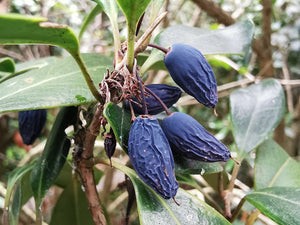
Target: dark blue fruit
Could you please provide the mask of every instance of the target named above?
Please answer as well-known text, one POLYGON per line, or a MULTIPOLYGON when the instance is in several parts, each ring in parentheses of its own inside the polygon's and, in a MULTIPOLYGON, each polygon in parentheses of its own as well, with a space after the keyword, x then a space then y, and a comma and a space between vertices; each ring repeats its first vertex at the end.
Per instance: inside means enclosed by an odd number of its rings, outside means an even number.
MULTIPOLYGON (((149 89, 161 99, 168 108, 175 104, 181 96, 181 92, 180 88, 164 84, 151 84, 149 85, 145 85, 145 87, 149 89)), ((146 99, 146 105, 148 110, 148 114, 151 115, 155 115, 165 110, 163 108, 161 105, 151 94, 146 91, 145 93, 150 97, 146 96, 145 101, 146 99)), ((135 113, 140 114, 144 114, 142 107, 141 107, 137 104, 132 103, 133 108, 135 113)), ((137 99, 132 99, 141 105, 143 105, 141 101, 137 99)))
POLYGON ((110 159, 110 164, 112 165, 111 161, 111 157, 112 157, 116 149, 116 139, 113 131, 111 127, 110 130, 105 136, 104 143, 104 149, 108 158, 110 159))
POLYGON ((128 153, 134 168, 137 173, 142 180, 155 191, 164 198, 168 199, 173 197, 176 195, 178 188, 178 184, 175 177, 174 170, 174 160, 168 141, 161 128, 157 120, 153 118, 144 118, 140 116, 137 117, 132 126, 129 134, 128 149, 128 153))
POLYGON ((33 144, 33 143, 39 136, 45 124, 47 116, 47 110, 45 109, 37 109, 39 110, 20 111, 19 114, 18 118, 19 124, 19 130, 24 143, 24 144, 29 145, 33 144))
POLYGON ((199 102, 208 107, 214 108, 218 101, 217 92, 217 86, 214 74, 210 66, 207 61, 204 57, 199 50, 191 46, 184 44, 178 43, 172 45, 171 50, 167 53, 165 57, 164 62, 171 76, 177 85, 178 85, 187 93, 197 99, 199 102))
POLYGON ((104 147, 107 157, 110 159, 113 155, 115 151, 116 147, 116 139, 114 133, 112 129, 110 129, 109 134, 108 132, 105 136, 104 143, 104 147))
POLYGON ((216 139, 213 135, 206 131, 204 127, 200 124, 192 117, 184 113, 179 112, 175 112, 163 120, 161 125, 164 132, 172 147, 174 146, 178 151, 188 158, 197 160, 210 162, 223 161, 227 161, 231 156, 230 152, 226 146, 216 139))

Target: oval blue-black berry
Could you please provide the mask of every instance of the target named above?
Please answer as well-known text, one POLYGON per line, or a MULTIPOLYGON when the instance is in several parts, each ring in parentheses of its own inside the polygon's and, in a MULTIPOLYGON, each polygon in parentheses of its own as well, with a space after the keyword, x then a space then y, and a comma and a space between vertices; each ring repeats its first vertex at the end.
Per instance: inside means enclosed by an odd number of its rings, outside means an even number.
POLYGON ((192 117, 184 113, 179 112, 175 112, 163 120, 161 126, 166 136, 169 141, 171 146, 174 147, 185 156, 192 159, 203 161, 212 162, 223 161, 227 161, 231 156, 230 152, 226 146, 216 139, 213 135, 206 131, 204 127, 200 124, 192 117))
MULTIPOLYGON (((168 108, 175 104, 181 96, 181 92, 180 88, 177 87, 164 84, 152 84, 144 86, 147 88, 159 97, 168 108)), ((151 115, 155 115, 163 111, 164 111, 164 109, 161 105, 151 94, 146 91, 144 92, 148 95, 150 95, 145 97, 147 109, 148 109, 148 114, 151 115)), ((137 104, 132 103, 133 108, 135 113, 140 114, 144 114, 142 107, 141 107, 137 104)), ((133 100, 141 105, 143 105, 141 101, 135 98, 133 100)))
POLYGON ((173 197, 176 195, 178 188, 178 184, 175 177, 174 170, 174 160, 168 141, 161 128, 157 120, 153 118, 147 118, 137 117, 132 126, 129 134, 128 149, 128 153, 135 171, 144 182, 164 198, 168 199, 173 197))
POLYGON ((47 110, 45 109, 37 109, 39 110, 20 111, 18 116, 19 128, 20 133, 23 140, 24 144, 29 145, 33 144, 33 143, 39 136, 45 124, 47 116, 47 110))
POLYGON ((113 155, 116 149, 116 139, 113 131, 111 127, 110 130, 105 136, 104 143, 104 149, 108 158, 110 159, 110 163, 111 162, 111 158, 113 155))
POLYGON ((217 86, 214 74, 210 66, 207 61, 204 57, 199 50, 191 46, 184 44, 178 43, 172 45, 171 49, 165 57, 164 62, 171 76, 177 85, 178 85, 187 93, 197 99, 199 102, 208 107, 214 108, 218 101, 217 92, 217 86))

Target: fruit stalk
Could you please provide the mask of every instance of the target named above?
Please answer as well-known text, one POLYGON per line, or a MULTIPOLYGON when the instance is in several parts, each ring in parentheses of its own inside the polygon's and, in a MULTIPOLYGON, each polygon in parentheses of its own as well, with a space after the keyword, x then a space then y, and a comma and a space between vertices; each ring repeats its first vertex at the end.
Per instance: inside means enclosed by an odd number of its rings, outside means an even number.
POLYGON ((150 88, 145 87, 145 90, 151 94, 162 106, 166 112, 168 114, 166 115, 171 115, 171 112, 161 99, 153 92, 149 89, 150 88))

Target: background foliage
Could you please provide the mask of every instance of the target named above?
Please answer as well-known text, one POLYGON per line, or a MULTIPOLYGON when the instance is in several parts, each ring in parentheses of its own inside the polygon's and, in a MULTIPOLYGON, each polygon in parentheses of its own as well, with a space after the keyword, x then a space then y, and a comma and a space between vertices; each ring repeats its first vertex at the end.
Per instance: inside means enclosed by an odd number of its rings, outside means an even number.
MULTIPOLYGON (((15 1, 0 2, 0 11, 40 17, 26 19, 17 15, 0 17, 0 180, 0 202, 2 219, 9 209, 10 224, 29 224, 42 219, 49 224, 93 224, 84 193, 81 188, 80 178, 73 173, 72 155, 67 156, 70 143, 64 131, 73 121, 70 113, 76 107, 64 108, 58 113, 58 107, 82 105, 81 112, 88 118, 91 111, 89 104, 95 102, 94 96, 87 87, 83 78, 81 65, 85 64, 96 84, 102 80, 107 68, 113 69, 113 57, 122 42, 135 33, 133 28, 146 7, 146 13, 138 37, 144 32, 159 14, 158 9, 169 11, 167 17, 155 31, 151 41, 166 47, 178 41, 194 45, 205 54, 214 71, 218 85, 219 102, 217 106, 218 117, 198 103, 190 96, 184 94, 177 104, 176 109, 192 115, 208 130, 229 147, 234 157, 242 163, 239 167, 230 160, 226 163, 205 163, 175 158, 175 171, 181 187, 176 197, 182 206, 177 207, 172 200, 163 200, 138 178, 135 172, 125 165, 129 159, 125 152, 130 125, 130 114, 112 103, 107 105, 104 112, 120 143, 113 158, 113 168, 109 168, 103 148, 103 140, 98 136, 94 151, 99 163, 94 167, 95 179, 108 224, 124 224, 128 208, 132 207, 129 224, 194 224, 204 223, 215 224, 275 224, 298 224, 300 220, 298 213, 300 207, 299 190, 300 186, 299 145, 299 121, 300 111, 299 84, 300 66, 299 5, 296 0, 284 1, 241 1, 237 0, 217 1, 206 0, 180 1, 129 1, 117 0, 118 4, 111 1, 15 1), (17 111, 34 108, 49 108, 46 126, 40 138, 30 147, 23 145, 18 132, 17 111), (43 16, 49 21, 70 26, 61 28, 37 27, 38 22, 44 21, 43 16), (61 146, 54 150, 51 146, 61 146), (29 45, 25 44, 48 44, 44 45, 29 45), (225 198, 231 198, 230 204, 225 198), (132 181, 131 185, 125 175, 132 181)), ((148 49, 137 57, 145 83, 164 83, 174 85, 162 62, 163 56, 159 51, 148 49)))

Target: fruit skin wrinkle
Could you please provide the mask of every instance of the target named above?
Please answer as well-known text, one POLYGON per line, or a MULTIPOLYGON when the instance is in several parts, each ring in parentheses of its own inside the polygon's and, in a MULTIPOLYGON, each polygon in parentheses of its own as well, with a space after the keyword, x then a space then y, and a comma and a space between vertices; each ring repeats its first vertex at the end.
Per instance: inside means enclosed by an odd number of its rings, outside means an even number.
POLYGON ((214 74, 211 67, 205 58, 199 50, 191 46, 185 44, 177 43, 172 45, 170 50, 165 57, 164 62, 171 76, 175 83, 179 86, 188 94, 192 96, 199 102, 207 107, 214 108, 218 102, 217 91, 217 85, 214 74))
POLYGON ((231 156, 230 152, 227 147, 214 137, 213 135, 206 131, 204 127, 196 120, 192 117, 187 114, 180 112, 176 112, 171 115, 167 117, 162 121, 161 125, 164 132, 171 145, 172 149, 188 158, 196 160, 208 162, 227 161, 231 156))
POLYGON ((176 180, 174 172, 174 159, 168 141, 157 120, 153 118, 139 116, 134 121, 129 134, 128 149, 128 153, 135 170, 141 179, 157 193, 165 199, 173 198, 176 194, 179 186, 176 180))

